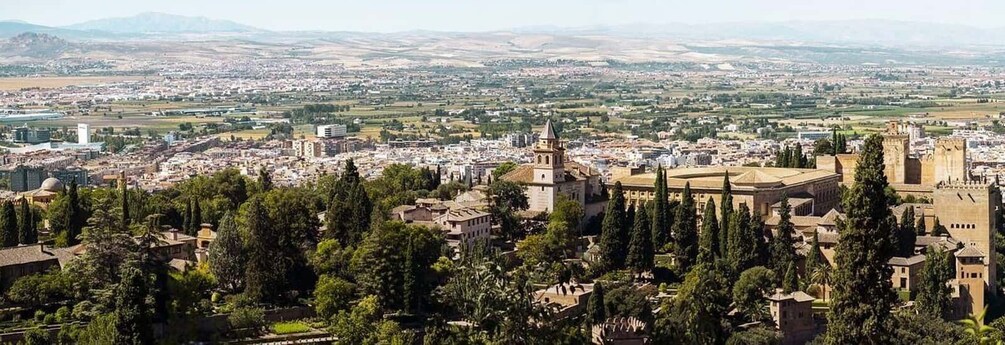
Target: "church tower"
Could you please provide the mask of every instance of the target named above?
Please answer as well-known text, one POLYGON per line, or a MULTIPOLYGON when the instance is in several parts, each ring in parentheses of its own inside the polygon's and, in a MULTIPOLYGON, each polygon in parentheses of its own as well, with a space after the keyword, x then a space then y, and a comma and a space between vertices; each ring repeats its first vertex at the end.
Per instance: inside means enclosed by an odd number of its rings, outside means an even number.
POLYGON ((551 121, 549 119, 540 135, 537 143, 533 150, 534 154, 534 177, 533 182, 537 184, 554 185, 558 183, 564 182, 564 148, 554 131, 551 121))

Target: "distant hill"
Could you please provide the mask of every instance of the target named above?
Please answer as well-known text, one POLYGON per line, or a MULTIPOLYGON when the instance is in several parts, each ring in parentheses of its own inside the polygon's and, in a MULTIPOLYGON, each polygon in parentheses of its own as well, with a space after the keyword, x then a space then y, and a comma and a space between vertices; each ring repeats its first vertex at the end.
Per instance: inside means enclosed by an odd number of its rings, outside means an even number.
POLYGON ((53 35, 42 33, 27 32, 20 34, 5 41, 0 41, 0 56, 12 57, 51 58, 60 56, 64 52, 73 47, 73 44, 53 35))
POLYGON ((155 33, 237 33, 262 32, 263 30, 231 21, 211 19, 204 17, 192 17, 152 12, 148 12, 129 17, 100 19, 66 26, 66 29, 136 34, 155 33))

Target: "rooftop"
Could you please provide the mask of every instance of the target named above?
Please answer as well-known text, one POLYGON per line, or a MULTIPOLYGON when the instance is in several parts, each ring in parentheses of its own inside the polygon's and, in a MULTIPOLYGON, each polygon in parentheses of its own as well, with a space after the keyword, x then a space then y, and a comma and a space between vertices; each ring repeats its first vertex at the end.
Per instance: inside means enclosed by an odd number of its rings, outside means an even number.
MULTIPOLYGON (((692 188, 711 189, 721 189, 726 173, 730 178, 730 183, 734 190, 739 190, 759 188, 772 188, 798 184, 830 178, 839 179, 839 175, 825 170, 763 167, 713 167, 673 169, 667 170, 668 187, 682 188, 686 183, 690 183, 692 188)), ((626 177, 616 180, 625 186, 642 187, 654 187, 655 173, 645 173, 626 177)))

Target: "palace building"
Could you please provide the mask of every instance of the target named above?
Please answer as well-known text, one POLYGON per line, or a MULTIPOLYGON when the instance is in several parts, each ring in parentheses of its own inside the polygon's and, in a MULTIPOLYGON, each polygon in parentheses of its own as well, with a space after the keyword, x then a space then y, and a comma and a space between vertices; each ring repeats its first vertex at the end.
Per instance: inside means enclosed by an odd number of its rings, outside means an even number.
MULTIPOLYGON (((679 200, 686 184, 690 183, 691 192, 697 203, 697 209, 700 213, 709 199, 714 200, 717 205, 721 204, 722 189, 725 176, 729 175, 734 207, 745 204, 752 210, 766 217, 779 207, 782 196, 787 195, 794 215, 800 216, 825 214, 838 206, 840 175, 823 170, 809 169, 754 167, 708 167, 700 168, 670 169, 666 171, 669 198, 679 200)), ((622 185, 627 203, 637 204, 653 200, 655 192, 655 173, 638 173, 617 179, 622 185)))

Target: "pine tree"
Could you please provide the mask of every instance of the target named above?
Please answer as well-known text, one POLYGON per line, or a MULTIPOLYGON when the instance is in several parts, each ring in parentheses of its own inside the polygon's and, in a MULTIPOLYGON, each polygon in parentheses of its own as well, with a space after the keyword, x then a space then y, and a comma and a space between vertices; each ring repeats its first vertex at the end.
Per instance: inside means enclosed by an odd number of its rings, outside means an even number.
POLYGON ((627 243, 622 242, 623 234, 627 220, 626 207, 621 182, 616 182, 611 192, 611 196, 606 209, 602 224, 600 239, 598 244, 600 249, 596 264, 600 272, 605 272, 618 269, 624 267, 624 249, 627 243))
POLYGON ((917 232, 919 236, 923 236, 926 235, 926 231, 927 225, 926 227, 925 217, 922 215, 920 218, 919 216, 915 227, 917 232))
POLYGON ((718 252, 719 248, 718 239, 719 234, 718 221, 715 214, 716 210, 714 200, 709 197, 702 214, 702 229, 699 235, 700 238, 697 263, 702 263, 713 264, 716 258, 720 257, 718 252))
POLYGON ((18 216, 19 240, 20 244, 29 245, 36 244, 38 241, 38 235, 36 227, 36 221, 34 213, 31 209, 31 207, 26 199, 22 196, 20 203, 20 211, 18 216))
POLYGON ((252 301, 261 302, 273 302, 279 300, 280 295, 285 292, 286 272, 279 260, 281 249, 277 247, 279 243, 279 235, 271 228, 267 212, 259 197, 253 197, 248 202, 245 214, 246 252, 247 258, 245 280, 245 293, 252 301))
POLYGON ((926 263, 920 273, 920 282, 916 299, 917 310, 920 314, 935 318, 947 318, 952 307, 951 293, 953 289, 946 283, 954 277, 954 258, 950 252, 938 249, 933 246, 926 251, 926 263))
POLYGON ((605 302, 603 285, 599 282, 594 285, 592 293, 588 300, 586 312, 586 321, 588 325, 594 325, 601 324, 607 320, 607 314, 605 302))
POLYGON ((680 204, 677 209, 672 235, 674 239, 674 256, 677 266, 678 274, 683 275, 689 272, 696 259, 698 252, 698 237, 697 230, 695 201, 690 189, 690 183, 686 182, 680 204))
POLYGON ((829 324, 825 339, 825 344, 886 344, 893 340, 891 310, 897 299, 891 283, 892 269, 887 265, 895 250, 890 242, 891 233, 896 226, 895 218, 890 214, 889 205, 885 191, 888 185, 884 172, 882 138, 878 135, 870 135, 866 140, 858 162, 853 185, 843 201, 843 208, 846 212, 846 218, 842 223, 839 242, 836 248, 832 305, 828 315, 829 324))
POLYGON ((244 245, 236 222, 232 214, 228 211, 222 218, 217 229, 217 239, 211 243, 209 250, 209 266, 211 271, 216 277, 223 288, 229 291, 237 291, 242 287, 245 269, 246 256, 244 250, 244 245))
POLYGON ((631 232, 628 251, 626 261, 626 266, 631 269, 633 273, 639 274, 651 270, 654 265, 654 253, 652 245, 651 226, 649 222, 650 216, 644 203, 642 204, 636 212, 634 220, 634 225, 631 232))
POLYGON ((662 166, 657 167, 656 176, 653 207, 651 211, 652 217, 651 226, 652 224, 652 245, 655 250, 660 251, 666 246, 668 239, 668 231, 671 225, 668 223, 669 201, 666 184, 665 172, 662 166))
POLYGON ((799 290, 799 284, 795 266, 795 262, 789 262, 782 284, 783 291, 786 293, 790 293, 799 290))
POLYGON ((718 252, 721 257, 725 258, 729 257, 729 232, 731 228, 730 224, 733 212, 733 200, 731 190, 731 184, 729 180, 729 173, 726 171, 723 184, 721 198, 720 211, 719 215, 720 219, 719 232, 719 247, 718 252))
POLYGON ((12 202, 5 200, 0 207, 0 237, 2 237, 2 247, 14 247, 18 245, 19 241, 18 223, 15 209, 12 202))
MULTIPOLYGON (((122 344, 142 345, 154 343, 150 314, 146 299, 149 293, 148 280, 146 275, 137 267, 127 267, 122 269, 121 276, 121 282, 115 287, 115 325, 117 336, 116 344, 122 344)), ((139 265, 133 261, 122 264, 128 266, 139 265)))
POLYGON ((791 221, 791 208, 789 204, 787 195, 783 194, 780 203, 781 203, 779 212, 780 218, 777 228, 777 235, 773 236, 770 251, 770 267, 779 275, 778 278, 781 279, 789 264, 796 261, 796 254, 792 237, 795 231, 794 225, 791 221))

